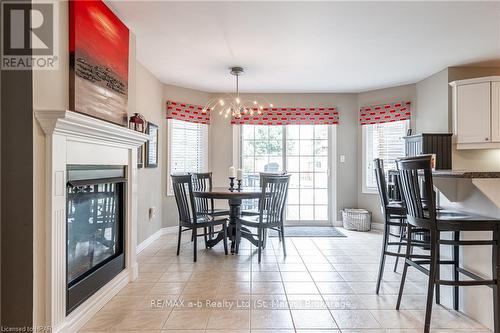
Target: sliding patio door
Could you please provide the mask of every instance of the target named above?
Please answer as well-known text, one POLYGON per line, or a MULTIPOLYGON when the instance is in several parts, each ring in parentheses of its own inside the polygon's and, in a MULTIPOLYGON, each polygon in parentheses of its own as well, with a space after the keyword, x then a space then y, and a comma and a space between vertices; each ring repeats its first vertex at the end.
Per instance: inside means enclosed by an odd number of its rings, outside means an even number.
MULTIPOLYGON (((287 172, 291 174, 286 211, 287 224, 300 224, 304 225, 323 224, 328 224, 330 220, 330 209, 331 195, 330 191, 332 182, 329 176, 330 160, 330 149, 331 133, 329 125, 298 125, 276 126, 241 125, 241 165, 245 175, 244 186, 259 186, 259 172, 287 172)), ((247 203, 245 209, 256 208, 254 203, 247 203)))

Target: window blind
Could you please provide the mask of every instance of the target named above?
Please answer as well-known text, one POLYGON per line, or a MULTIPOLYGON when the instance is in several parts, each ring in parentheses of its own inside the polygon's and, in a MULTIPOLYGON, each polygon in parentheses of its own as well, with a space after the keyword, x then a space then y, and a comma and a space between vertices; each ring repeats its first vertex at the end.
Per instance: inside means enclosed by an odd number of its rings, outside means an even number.
POLYGON ((170 119, 169 121, 170 127, 170 174, 178 173, 199 172, 205 172, 208 168, 208 126, 203 124, 170 119))
POLYGON ((405 156, 405 147, 403 138, 406 134, 408 126, 408 120, 404 121, 400 121, 367 125, 363 126, 364 133, 365 155, 365 188, 376 188, 376 178, 375 178, 373 161, 375 158, 379 158, 383 159, 385 172, 392 169, 396 169, 395 159, 405 156))

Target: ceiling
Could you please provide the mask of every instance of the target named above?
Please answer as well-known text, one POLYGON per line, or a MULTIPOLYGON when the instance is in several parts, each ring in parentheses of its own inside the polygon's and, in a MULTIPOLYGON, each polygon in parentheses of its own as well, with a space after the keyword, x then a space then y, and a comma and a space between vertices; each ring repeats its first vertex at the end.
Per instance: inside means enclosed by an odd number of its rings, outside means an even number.
POLYGON ((240 83, 241 91, 249 92, 356 92, 415 82, 447 67, 500 59, 500 2, 244 2, 240 1, 218 2, 122 1, 106 1, 137 36, 137 59, 164 83, 212 92, 233 91, 235 83, 227 68, 234 65, 243 66, 246 72, 240 83))

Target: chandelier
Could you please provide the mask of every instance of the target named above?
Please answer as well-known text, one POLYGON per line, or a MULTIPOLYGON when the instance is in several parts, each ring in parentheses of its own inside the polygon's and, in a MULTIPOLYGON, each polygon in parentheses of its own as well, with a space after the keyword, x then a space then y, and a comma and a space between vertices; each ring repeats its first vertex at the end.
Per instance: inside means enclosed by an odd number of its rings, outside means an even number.
POLYGON ((273 104, 269 103, 265 98, 254 99, 240 96, 239 89, 239 77, 244 74, 244 69, 241 67, 230 67, 230 74, 236 77, 236 95, 226 94, 222 97, 213 98, 206 103, 203 109, 204 114, 208 109, 212 112, 217 112, 226 118, 230 116, 236 118, 240 118, 244 115, 248 115, 252 116, 257 115, 261 115, 268 108, 272 108, 273 104))

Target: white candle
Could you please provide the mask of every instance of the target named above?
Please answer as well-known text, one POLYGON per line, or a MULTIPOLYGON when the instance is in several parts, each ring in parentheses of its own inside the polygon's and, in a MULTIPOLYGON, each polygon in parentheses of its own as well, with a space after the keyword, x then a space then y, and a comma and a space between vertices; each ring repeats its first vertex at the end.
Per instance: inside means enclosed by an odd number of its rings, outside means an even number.
POLYGON ((237 169, 237 180, 242 180, 243 176, 243 174, 242 169, 237 169))
POLYGON ((229 177, 231 178, 235 178, 236 176, 236 171, 234 167, 232 165, 229 169, 229 177))

